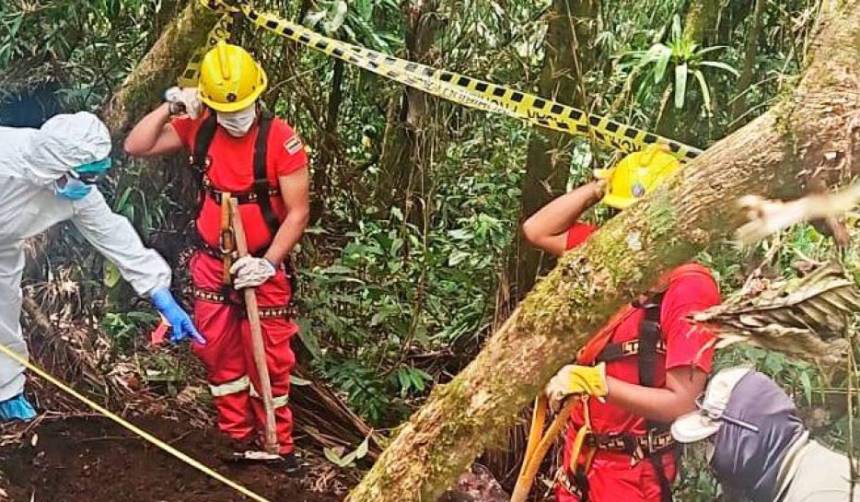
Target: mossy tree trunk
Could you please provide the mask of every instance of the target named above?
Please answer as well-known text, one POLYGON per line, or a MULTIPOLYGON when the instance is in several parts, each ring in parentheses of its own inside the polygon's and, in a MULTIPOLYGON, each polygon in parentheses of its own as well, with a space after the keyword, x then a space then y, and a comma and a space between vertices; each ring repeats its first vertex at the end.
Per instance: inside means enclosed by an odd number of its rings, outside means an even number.
POLYGON ((860 141, 852 124, 860 117, 860 0, 843 1, 840 6, 833 0, 825 3, 820 30, 810 51, 809 66, 797 88, 767 112, 742 129, 715 144, 677 176, 640 203, 609 222, 586 245, 565 255, 553 271, 536 286, 505 324, 493 335, 477 358, 448 384, 435 387, 427 403, 413 415, 347 500, 374 502, 413 500, 434 501, 486 446, 498 441, 517 416, 556 371, 570 360, 577 349, 617 308, 653 283, 660 273, 689 260, 711 243, 728 237, 743 219, 734 202, 740 195, 752 193, 770 197, 795 196, 802 191, 801 175, 829 166, 830 159, 843 162, 843 168, 860 171, 860 155, 853 143, 860 141))
MULTIPOLYGON (((584 77, 593 68, 598 56, 593 43, 597 28, 598 0, 554 0, 549 16, 548 28, 544 44, 545 50, 544 62, 538 85, 538 94, 580 108, 587 108, 584 77)), ((528 147, 525 175, 521 184, 521 219, 526 219, 552 199, 564 192, 568 180, 571 158, 575 139, 571 135, 536 129, 532 133, 528 147)), ((508 274, 511 284, 516 286, 514 296, 518 297, 531 289, 539 273, 547 268, 550 257, 528 245, 520 234, 516 235, 508 274)))
POLYGON ((216 23, 218 16, 194 0, 190 0, 188 4, 172 22, 166 26, 158 40, 116 91, 103 114, 103 118, 115 136, 123 135, 132 124, 161 101, 163 92, 175 83, 177 78, 184 69, 195 50, 205 43, 207 34, 216 23))

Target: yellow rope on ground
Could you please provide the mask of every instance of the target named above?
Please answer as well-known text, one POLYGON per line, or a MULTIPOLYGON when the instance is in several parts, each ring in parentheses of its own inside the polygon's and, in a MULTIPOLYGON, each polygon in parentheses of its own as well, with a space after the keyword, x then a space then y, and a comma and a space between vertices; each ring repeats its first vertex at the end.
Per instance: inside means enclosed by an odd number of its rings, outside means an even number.
POLYGON ((106 417, 150 443, 188 465, 215 479, 257 502, 271 502, 247 488, 229 479, 203 464, 171 446, 106 409, 84 396, 4 345, 0 343, 0 351, 32 372, 36 374, 106 417))

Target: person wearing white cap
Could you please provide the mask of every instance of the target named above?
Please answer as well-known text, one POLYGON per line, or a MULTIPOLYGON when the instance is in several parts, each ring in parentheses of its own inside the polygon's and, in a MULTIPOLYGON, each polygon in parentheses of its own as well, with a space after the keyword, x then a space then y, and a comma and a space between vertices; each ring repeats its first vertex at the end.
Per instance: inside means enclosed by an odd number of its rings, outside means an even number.
MULTIPOLYGON (((156 251, 145 248, 129 221, 113 212, 94 184, 110 167, 111 140, 107 126, 92 113, 55 115, 39 129, 0 127, 0 257, 0 343, 26 358, 27 349, 19 322, 22 300, 21 283, 25 260, 23 245, 25 239, 37 235, 58 223, 69 220, 100 253, 113 262, 138 294, 150 297, 155 307, 172 326, 172 341, 191 338, 205 344, 189 317, 179 306, 170 293, 171 269, 156 251)), ((35 418, 35 411, 23 393, 25 380, 23 366, 0 354, 0 421, 27 420, 35 418)))
POLYGON ((850 461, 848 457, 827 448, 810 438, 791 399, 775 382, 765 375, 748 368, 729 368, 721 371, 710 380, 703 398, 697 403, 699 409, 677 419, 670 428, 673 436, 678 442, 687 443, 710 439, 710 466, 726 491, 754 502, 830 502, 860 500, 860 486, 852 497, 850 461))

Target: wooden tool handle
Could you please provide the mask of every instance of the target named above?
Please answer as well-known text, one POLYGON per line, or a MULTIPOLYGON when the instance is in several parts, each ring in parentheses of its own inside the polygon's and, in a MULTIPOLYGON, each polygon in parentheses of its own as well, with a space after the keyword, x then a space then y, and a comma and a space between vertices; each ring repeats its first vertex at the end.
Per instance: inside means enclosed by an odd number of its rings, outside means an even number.
MULTIPOLYGON (((268 453, 275 455, 279 454, 279 446, 277 438, 273 400, 270 377, 268 369, 255 288, 244 288, 244 296, 250 327, 253 355, 254 360, 258 373, 261 386, 260 393, 262 397, 266 416, 265 431, 265 448, 268 453)), ((240 258, 248 255, 247 243, 241 218, 238 209, 238 202, 232 198, 230 203, 233 227, 237 250, 240 258)))

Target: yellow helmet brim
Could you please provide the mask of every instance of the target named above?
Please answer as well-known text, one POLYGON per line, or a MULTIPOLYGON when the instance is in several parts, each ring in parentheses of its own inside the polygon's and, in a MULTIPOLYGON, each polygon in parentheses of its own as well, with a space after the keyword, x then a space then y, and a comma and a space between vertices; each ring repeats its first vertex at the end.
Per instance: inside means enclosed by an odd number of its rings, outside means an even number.
POLYGON ((640 199, 634 198, 622 197, 612 194, 606 194, 601 202, 606 205, 614 208, 623 210, 633 205, 633 204, 640 199))
POLYGON ((200 98, 202 102, 215 111, 228 113, 242 110, 252 105, 262 94, 268 88, 268 77, 261 65, 257 64, 261 82, 253 92, 244 98, 235 102, 229 103, 223 103, 210 99, 202 93, 200 93, 200 98))

